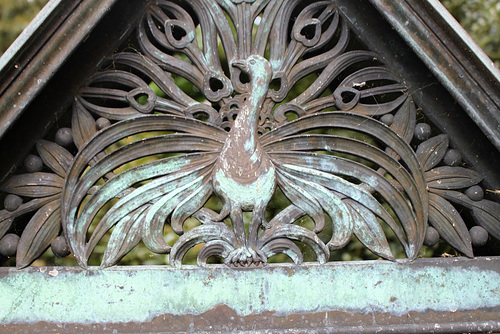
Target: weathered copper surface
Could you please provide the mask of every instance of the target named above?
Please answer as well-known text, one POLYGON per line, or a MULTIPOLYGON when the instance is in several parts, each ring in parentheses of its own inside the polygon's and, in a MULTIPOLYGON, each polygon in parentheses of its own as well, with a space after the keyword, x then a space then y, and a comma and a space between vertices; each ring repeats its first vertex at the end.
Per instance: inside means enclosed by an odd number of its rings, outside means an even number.
MULTIPOLYGON (((444 240, 468 257, 473 256, 471 235, 455 205, 469 209, 476 222, 495 238, 500 236, 500 204, 484 198, 480 174, 462 164, 460 153, 450 148, 447 134, 432 134, 430 125, 417 122, 417 106, 400 78, 387 69, 376 54, 353 45, 349 27, 334 1, 320 1, 307 5, 294 1, 179 2, 159 1, 150 6, 137 29, 138 52, 119 52, 103 62, 101 71, 92 76, 74 100, 71 128, 60 129, 54 142, 42 140, 37 143, 37 154, 25 159, 26 174, 16 175, 2 184, 1 189, 8 194, 1 216, 0 233, 5 235, 16 217, 35 211, 18 242, 16 256, 19 269, 30 264, 57 238, 62 228, 70 250, 83 268, 99 240, 113 227, 102 263, 104 268, 115 264, 141 241, 154 253, 170 253, 170 263, 179 267, 186 252, 197 244, 204 243, 197 260, 203 266, 210 257, 220 256, 228 266, 258 266, 277 253, 287 254, 297 265, 303 262, 301 243, 311 248, 320 264, 328 261, 331 251, 344 247, 354 235, 370 250, 384 259, 395 260, 382 226, 389 225, 410 260, 415 259, 425 239, 428 221, 444 240), (291 203, 274 217, 265 212, 278 188, 291 203), (177 78, 184 78, 200 93, 196 100, 180 88, 177 78), (172 246, 164 239, 165 223, 180 237, 172 246), (223 203, 219 212, 204 206, 213 195, 223 203), (184 223, 191 216, 202 224, 186 231, 184 223), (303 91, 296 93, 293 88, 301 79, 309 81, 303 91), (309 229, 297 223, 306 215, 315 225, 309 229), (75 156, 68 149, 74 144, 78 150, 75 156), (244 221, 245 212, 251 214, 246 228, 244 221)), ((12 237, 3 253, 11 252, 12 237)))
POLYGON ((164 333, 173 332, 247 332, 270 333, 281 332, 304 333, 309 331, 343 333, 479 332, 495 331, 499 330, 500 298, 498 292, 500 285, 499 258, 456 259, 421 259, 405 264, 381 261, 345 262, 341 263, 294 265, 269 265, 264 268, 251 269, 245 268, 234 269, 219 265, 204 269, 188 266, 179 269, 166 267, 115 267, 104 270, 61 267, 32 267, 22 270, 4 268, 0 270, 0 291, 3 297, 0 301, 0 332, 30 331, 131 333, 144 332, 164 333), (83 295, 77 287, 86 287, 83 295))

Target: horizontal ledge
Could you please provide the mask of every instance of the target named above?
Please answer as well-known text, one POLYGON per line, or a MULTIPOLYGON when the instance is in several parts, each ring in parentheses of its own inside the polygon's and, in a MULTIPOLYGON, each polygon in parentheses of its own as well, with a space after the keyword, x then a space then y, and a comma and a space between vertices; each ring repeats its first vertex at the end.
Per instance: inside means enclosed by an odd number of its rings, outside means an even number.
POLYGON ((75 332, 97 330, 168 332, 179 331, 277 330, 291 328, 302 330, 323 328, 331 331, 374 332, 381 329, 396 332, 413 332, 427 328, 436 331, 471 331, 500 329, 500 257, 469 259, 462 258, 420 259, 410 263, 396 263, 384 261, 339 262, 322 265, 311 263, 300 266, 282 264, 250 269, 233 269, 219 265, 202 268, 187 265, 179 269, 161 266, 115 267, 103 270, 92 268, 88 270, 71 267, 32 267, 22 270, 0 267, 0 330, 38 329, 44 331, 64 327, 75 332))

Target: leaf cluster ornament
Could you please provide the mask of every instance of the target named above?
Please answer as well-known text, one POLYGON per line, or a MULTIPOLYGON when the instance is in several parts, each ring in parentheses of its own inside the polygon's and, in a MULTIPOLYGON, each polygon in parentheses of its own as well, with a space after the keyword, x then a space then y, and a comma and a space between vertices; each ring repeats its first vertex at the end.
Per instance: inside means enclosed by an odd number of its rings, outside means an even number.
POLYGON ((0 211, 0 225, 6 227, 0 230, 0 237, 7 232, 14 218, 29 212, 37 210, 22 233, 17 247, 16 260, 16 267, 22 268, 27 266, 42 254, 49 245, 56 239, 61 229, 61 215, 60 211, 61 201, 61 195, 64 185, 66 174, 72 164, 73 156, 64 148, 52 142, 42 140, 37 143, 37 150, 43 163, 53 172, 36 172, 25 174, 15 175, 2 185, 0 189, 7 193, 34 199, 20 205, 17 209, 10 212, 6 210, 0 211))
POLYGON ((497 237, 500 224, 500 204, 480 198, 471 199, 461 191, 475 187, 483 180, 482 176, 473 170, 457 166, 437 166, 443 160, 448 151, 449 145, 448 137, 444 135, 439 135, 422 142, 417 149, 417 155, 426 171, 425 175, 429 192, 429 222, 450 245, 468 257, 474 257, 470 235, 467 227, 459 212, 452 203, 462 206, 471 210, 476 223, 483 227, 492 235, 497 237))

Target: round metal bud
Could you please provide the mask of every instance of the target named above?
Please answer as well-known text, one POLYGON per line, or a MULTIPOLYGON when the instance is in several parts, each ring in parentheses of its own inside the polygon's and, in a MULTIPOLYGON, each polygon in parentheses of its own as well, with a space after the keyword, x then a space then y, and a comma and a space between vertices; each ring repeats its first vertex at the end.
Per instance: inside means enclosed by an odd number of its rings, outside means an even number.
POLYGON ((69 255, 70 254, 70 250, 68 245, 64 236, 59 236, 52 242, 51 247, 51 249, 54 254, 58 257, 65 257, 69 255))
POLYGON ((444 163, 449 166, 456 166, 461 164, 462 163, 462 159, 461 155, 458 151, 453 149, 448 149, 443 159, 444 163))
POLYGON ((474 201, 478 201, 482 200, 484 196, 484 192, 482 188, 480 186, 476 185, 469 188, 465 191, 465 193, 470 199, 474 201))
POLYGON ((96 120, 96 126, 98 130, 101 130, 111 125, 111 121, 110 123, 109 119, 102 117, 101 117, 96 120))
POLYGON ((435 228, 429 226, 427 229, 424 241, 424 245, 431 247, 432 246, 436 245, 440 238, 440 236, 438 232, 435 228))
POLYGON ((394 122, 394 115, 390 114, 384 114, 380 119, 380 121, 389 126, 394 122))
POLYGON ((6 234, 0 241, 0 254, 6 257, 11 257, 16 255, 18 243, 20 238, 18 235, 14 234, 6 234))
POLYGON ((59 145, 65 147, 66 147, 70 146, 73 142, 72 130, 69 128, 60 128, 56 133, 55 138, 55 142, 59 145))
POLYGON ((34 172, 38 172, 42 170, 43 168, 43 162, 40 157, 36 156, 37 155, 29 154, 24 161, 24 165, 27 171, 31 173, 34 172))
POLYGON ((430 138, 431 134, 431 128, 429 124, 425 123, 418 123, 415 128, 415 138, 421 141, 424 141, 430 138))
POLYGON ((22 198, 20 196, 12 194, 10 194, 6 196, 4 202, 4 207, 6 210, 11 212, 14 211, 19 208, 19 207, 23 202, 22 198))
POLYGON ((476 247, 484 246, 488 240, 489 236, 488 233, 483 227, 479 226, 475 226, 471 228, 469 232, 471 237, 472 244, 475 248, 476 247))

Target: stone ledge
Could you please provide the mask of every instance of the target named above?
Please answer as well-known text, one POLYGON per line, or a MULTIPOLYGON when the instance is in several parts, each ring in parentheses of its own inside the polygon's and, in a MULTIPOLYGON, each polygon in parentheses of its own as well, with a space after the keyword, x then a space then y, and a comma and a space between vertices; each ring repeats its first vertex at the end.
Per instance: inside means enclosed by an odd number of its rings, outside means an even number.
POLYGON ((438 332, 466 332, 500 330, 500 257, 470 259, 462 258, 420 259, 410 263, 394 263, 386 261, 342 262, 298 266, 283 264, 254 269, 232 269, 219 265, 202 268, 187 266, 180 269, 164 266, 116 267, 103 270, 92 268, 88 270, 71 267, 31 267, 20 271, 12 268, 0 268, 0 332, 28 331, 101 332, 162 332, 191 331, 226 332, 231 331, 276 332, 282 331, 305 332, 312 329, 333 332, 413 332, 430 330, 438 332))

